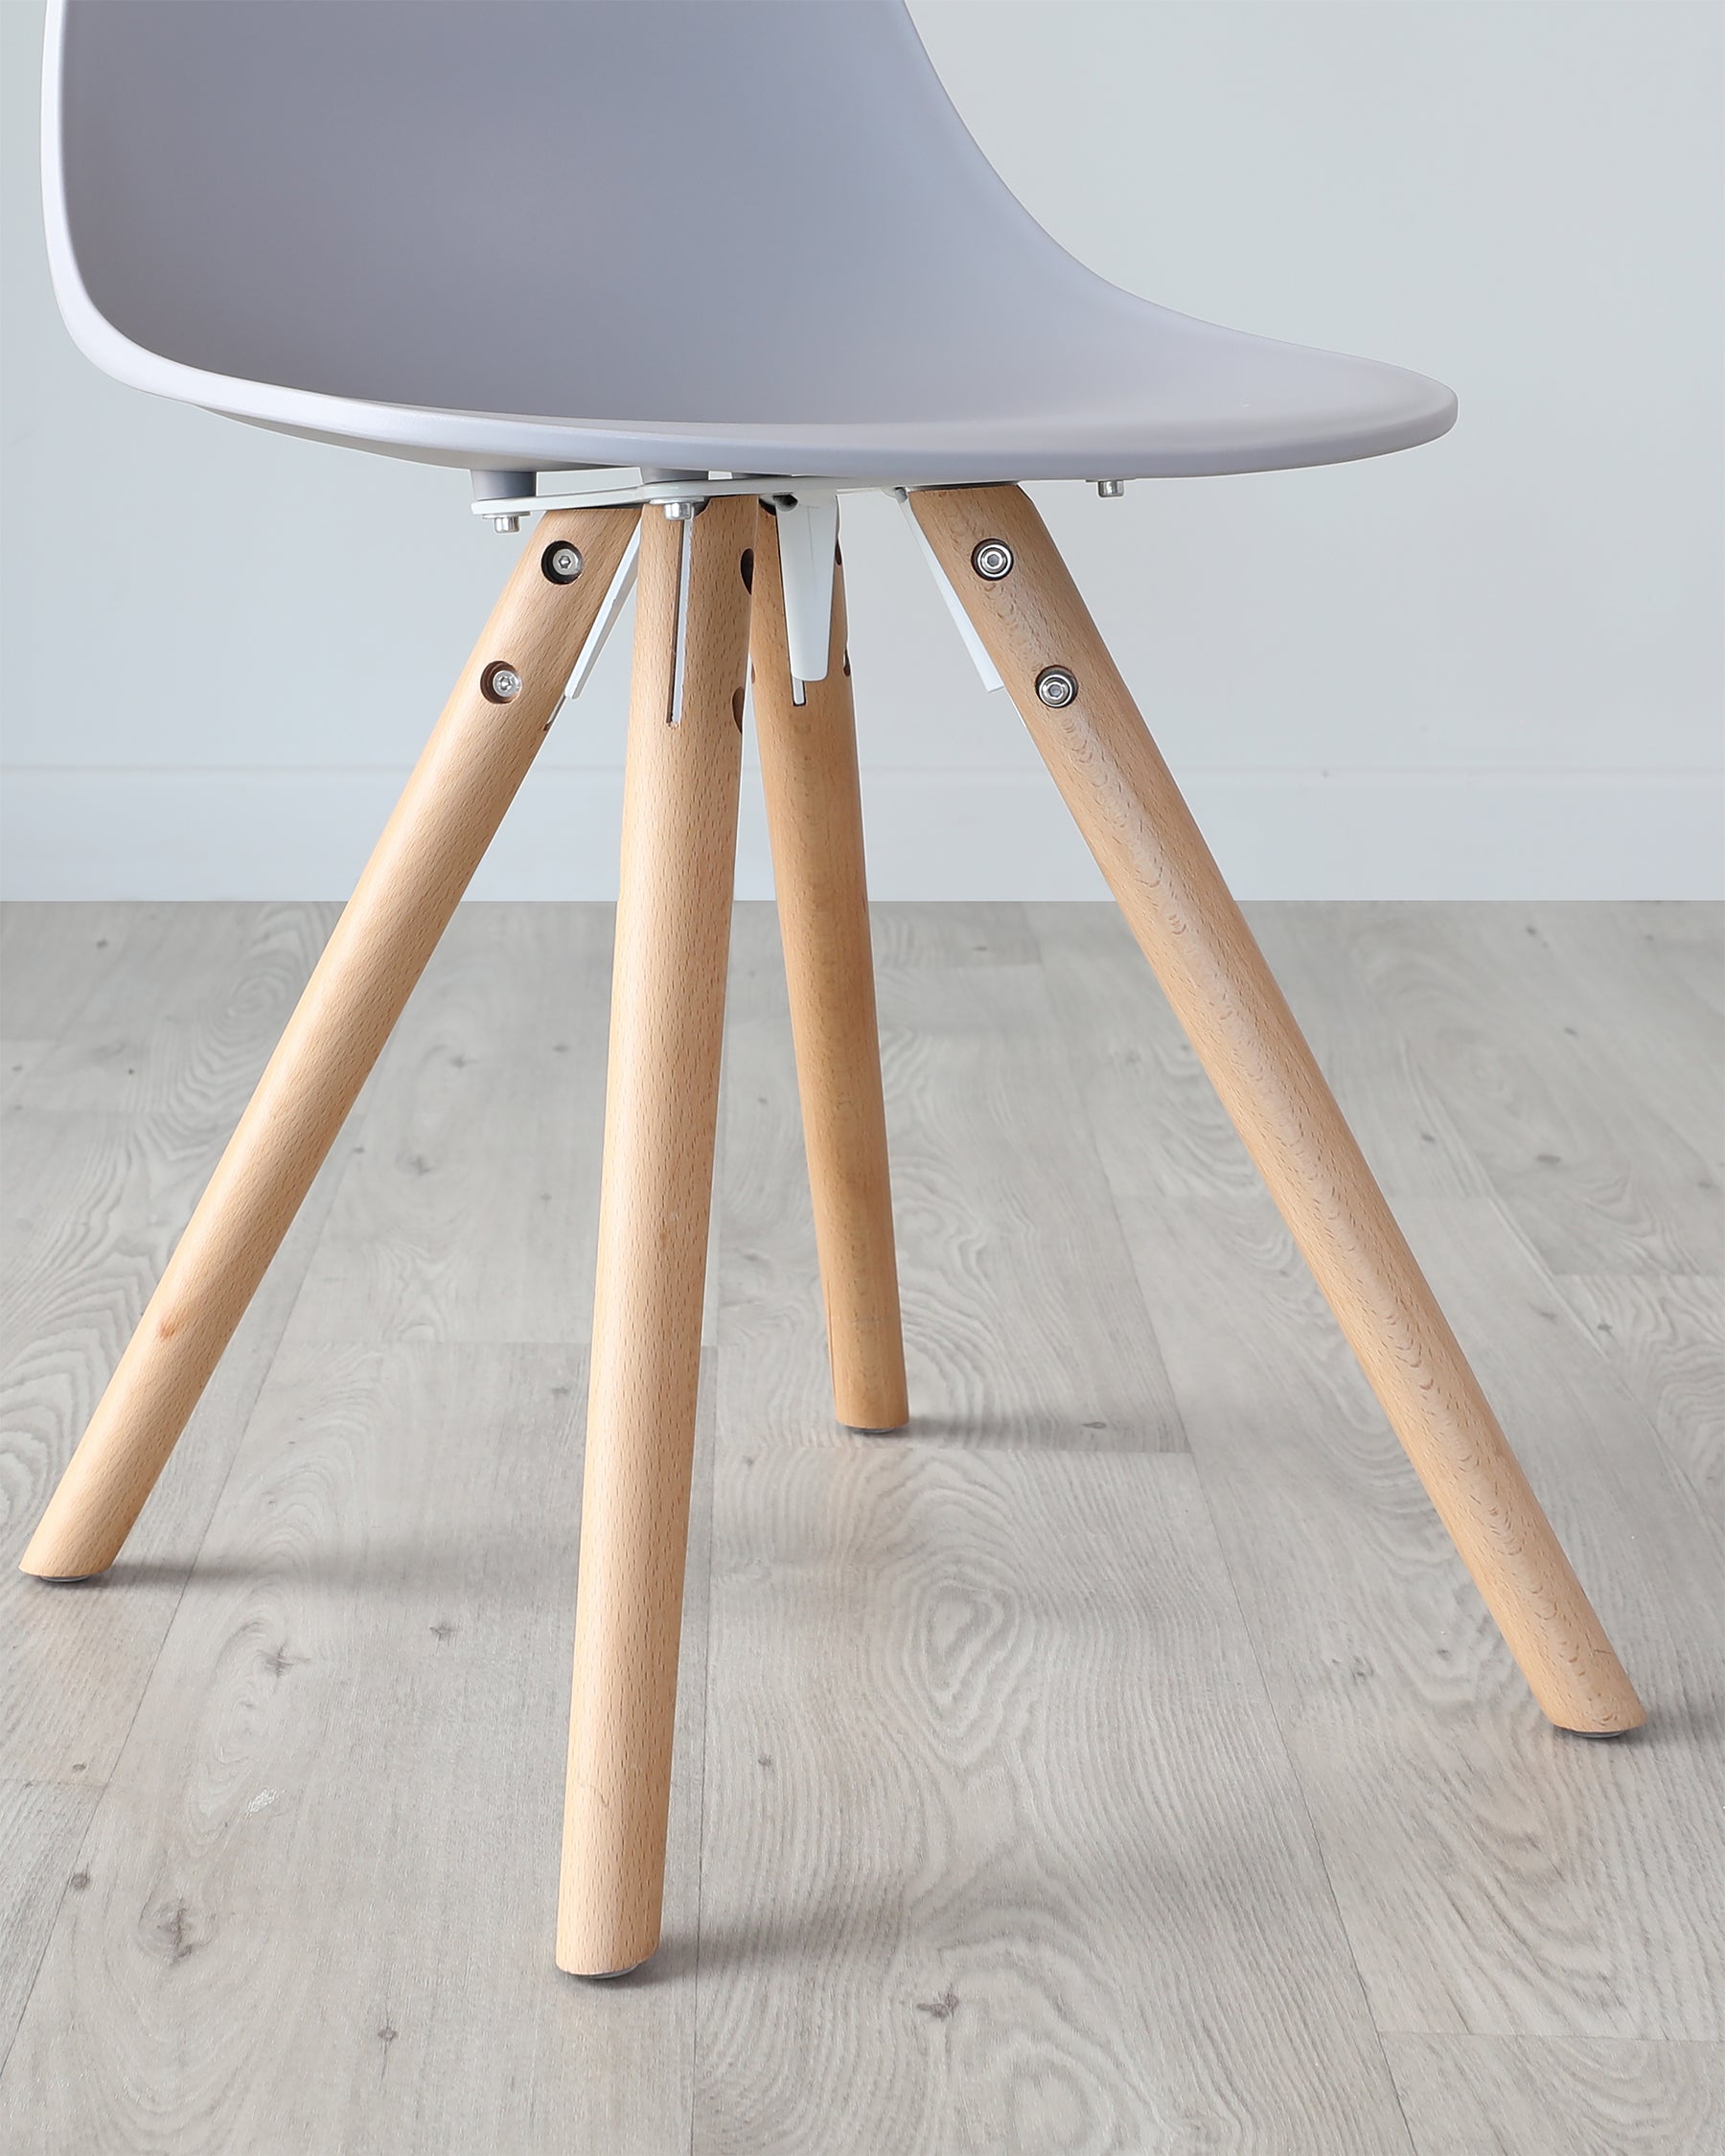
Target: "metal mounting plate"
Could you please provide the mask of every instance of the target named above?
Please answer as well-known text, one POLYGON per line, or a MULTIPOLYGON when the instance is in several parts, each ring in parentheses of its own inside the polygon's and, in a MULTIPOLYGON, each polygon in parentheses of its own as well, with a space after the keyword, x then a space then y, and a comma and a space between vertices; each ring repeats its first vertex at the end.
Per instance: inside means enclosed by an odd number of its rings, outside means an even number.
MULTIPOLYGON (((866 481, 721 471, 650 474, 634 468, 603 472, 604 485, 474 499, 471 512, 515 529, 521 517, 553 510, 628 506, 642 507, 751 495, 773 504, 780 517, 780 549, 794 694, 800 704, 802 682, 824 678, 830 663, 830 630, 840 493, 882 492, 897 498, 986 692, 1000 690, 1002 681, 909 509, 908 490, 866 481)), ((633 583, 636 549, 632 547, 571 681, 566 698, 578 696, 633 583)))

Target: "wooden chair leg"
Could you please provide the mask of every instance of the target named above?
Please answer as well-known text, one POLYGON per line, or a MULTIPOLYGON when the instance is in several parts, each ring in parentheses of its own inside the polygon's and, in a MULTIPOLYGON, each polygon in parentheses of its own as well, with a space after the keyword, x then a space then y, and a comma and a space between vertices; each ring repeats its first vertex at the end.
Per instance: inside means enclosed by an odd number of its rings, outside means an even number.
POLYGON ((643 518, 613 987, 596 1300, 592 1342, 557 1961, 564 1970, 591 1977, 622 1973, 649 1957, 658 1940, 735 845, 748 606, 746 557, 753 539, 754 502, 716 498, 686 527, 648 511, 643 518))
POLYGON ((111 1565, 534 757, 629 542, 638 513, 623 508, 548 514, 532 535, 21 1561, 24 1571, 51 1579, 86 1578, 111 1565), (558 547, 579 554, 578 573, 550 561, 558 547))
POLYGON ((1640 1726, 1644 1712, 1429 1289, 1276 985, 1036 511, 1016 486, 924 492, 911 496, 918 520, 1010 691, 1135 933, 1544 1711, 1559 1727, 1594 1735, 1640 1726))
POLYGON ((754 705, 786 968, 838 1420, 855 1429, 877 1434, 903 1428, 908 1415, 879 1045, 841 562, 836 567, 830 669, 825 678, 803 683, 804 702, 796 703, 790 671, 775 517, 763 507, 757 528, 750 643, 754 705))

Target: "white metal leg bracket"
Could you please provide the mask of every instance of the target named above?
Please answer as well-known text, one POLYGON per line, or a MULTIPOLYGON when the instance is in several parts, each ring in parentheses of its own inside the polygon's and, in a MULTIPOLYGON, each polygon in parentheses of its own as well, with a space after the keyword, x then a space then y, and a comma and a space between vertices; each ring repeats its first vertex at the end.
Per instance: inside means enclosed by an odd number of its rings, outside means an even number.
POLYGON ((964 608, 915 517, 907 490, 899 489, 894 492, 922 556, 940 592, 986 693, 992 693, 1003 687, 1002 679, 977 632, 964 608))
POLYGON ((777 527, 789 660, 794 701, 803 702, 802 683, 825 678, 829 669, 839 514, 836 492, 819 491, 771 496, 777 527))
MULTIPOLYGON (((678 515, 685 504, 722 496, 754 493, 773 508, 777 521, 794 700, 802 703, 804 682, 825 678, 831 663, 831 627, 838 531, 838 493, 877 490, 874 486, 822 478, 787 480, 734 472, 678 473, 628 470, 593 474, 607 483, 565 492, 515 492, 509 483, 526 481, 528 474, 475 472, 474 513, 515 530, 525 516, 547 509, 638 504, 678 515)), ((910 509, 908 489, 888 488, 905 510, 907 521, 986 693, 998 692, 1003 683, 910 509)), ((565 701, 580 695, 634 584, 638 555, 638 534, 628 550, 565 692, 565 701)), ((1103 498, 1117 498, 1124 482, 1114 480, 1096 483, 1103 498)))
POLYGON ((638 524, 632 535, 601 608, 577 660, 563 700, 565 704, 579 698, 588 681, 599 657, 636 583, 641 537, 638 524))

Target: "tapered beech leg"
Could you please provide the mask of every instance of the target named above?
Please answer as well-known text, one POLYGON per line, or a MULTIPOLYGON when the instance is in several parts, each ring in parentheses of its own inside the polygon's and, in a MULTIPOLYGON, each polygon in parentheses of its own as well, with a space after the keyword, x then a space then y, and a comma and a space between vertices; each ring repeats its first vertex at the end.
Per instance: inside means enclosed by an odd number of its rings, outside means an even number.
POLYGON ((648 1958, 658 1941, 735 846, 748 607, 746 556, 753 540, 753 501, 715 498, 685 531, 650 509, 644 516, 626 780, 557 1956, 561 1968, 589 1977, 619 1973, 648 1958))
POLYGON ((868 1433, 897 1430, 908 1417, 864 865, 862 815, 841 565, 836 566, 829 673, 803 685, 804 702, 794 700, 775 518, 763 508, 757 531, 750 638, 754 705, 787 975, 837 1415, 840 1422, 868 1433))
POLYGON ((1034 508, 1016 487, 925 492, 912 496, 916 516, 1008 687, 1126 917, 1545 1713, 1560 1727, 1595 1734, 1638 1727, 1644 1713, 1406 1243, 1273 977, 1034 508), (1012 565, 993 582, 978 571, 977 549, 991 540, 1010 548, 1012 565))
POLYGON ((21 1561, 23 1571, 48 1578, 81 1578, 111 1565, 533 759, 626 548, 637 513, 622 508, 547 514, 530 539, 21 1561), (582 566, 572 581, 558 582, 544 565, 551 549, 565 544, 579 551, 582 566))

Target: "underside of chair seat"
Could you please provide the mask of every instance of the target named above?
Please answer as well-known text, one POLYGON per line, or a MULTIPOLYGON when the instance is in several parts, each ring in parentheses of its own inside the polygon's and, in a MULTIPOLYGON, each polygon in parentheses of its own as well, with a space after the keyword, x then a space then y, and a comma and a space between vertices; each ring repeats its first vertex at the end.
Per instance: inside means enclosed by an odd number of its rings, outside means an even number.
POLYGON ((1456 408, 1446 388, 1406 370, 1226 331, 1134 298, 1090 272, 1045 234, 992 172, 951 105, 899 0, 66 0, 51 27, 44 113, 51 258, 62 309, 80 347, 108 372, 140 387, 274 427, 435 462, 500 469, 644 466, 906 482, 1221 473, 1340 461, 1410 447, 1445 431, 1456 408))

